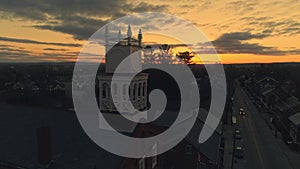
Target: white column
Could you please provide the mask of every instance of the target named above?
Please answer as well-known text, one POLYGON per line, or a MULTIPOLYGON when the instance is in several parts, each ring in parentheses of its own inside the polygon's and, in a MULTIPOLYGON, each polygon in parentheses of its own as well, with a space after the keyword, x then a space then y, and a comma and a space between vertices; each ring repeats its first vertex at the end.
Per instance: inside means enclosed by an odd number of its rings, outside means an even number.
POLYGON ((144 105, 146 108, 147 104, 147 82, 145 82, 143 83, 144 97, 144 105))
POLYGON ((147 97, 147 82, 144 82, 143 85, 144 90, 143 88, 144 91, 144 96, 147 97))
POLYGON ((102 83, 103 82, 99 81, 99 106, 101 111, 103 109, 102 102, 103 101, 102 92, 103 88, 102 90, 102 83))
POLYGON ((140 97, 143 98, 143 83, 139 83, 140 91, 140 97))
POLYGON ((133 93, 134 89, 134 85, 130 85, 129 87, 129 91, 130 99, 133 100, 133 96, 134 92, 133 93))

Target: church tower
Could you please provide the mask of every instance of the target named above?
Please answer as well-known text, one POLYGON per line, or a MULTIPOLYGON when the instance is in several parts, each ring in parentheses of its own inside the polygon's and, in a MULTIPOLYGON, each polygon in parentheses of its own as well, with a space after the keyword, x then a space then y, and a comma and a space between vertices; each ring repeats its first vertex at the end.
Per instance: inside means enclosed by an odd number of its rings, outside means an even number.
POLYGON ((117 67, 126 57, 135 52, 139 56, 137 56, 130 60, 131 66, 129 70, 125 71, 128 71, 123 73, 130 73, 134 72, 142 70, 141 69, 141 58, 142 42, 142 38, 141 29, 138 35, 138 39, 133 38, 132 35, 131 27, 132 26, 128 25, 127 36, 125 39, 122 39, 122 35, 120 30, 117 38, 110 38, 108 28, 106 28, 105 35, 106 41, 105 39, 106 45, 106 73, 114 73, 117 67), (118 42, 116 45, 112 46, 113 42, 118 42), (121 39, 120 41, 118 40, 121 39))
MULTIPOLYGON (((142 68, 141 58, 142 42, 142 32, 140 29, 138 35, 138 39, 134 38, 132 35, 131 25, 128 25, 127 33, 127 37, 123 38, 120 29, 116 38, 111 38, 110 35, 109 29, 110 28, 106 27, 105 32, 105 45, 106 49, 105 64, 105 73, 101 74, 98 78, 99 84, 99 105, 101 112, 106 113, 112 113, 116 112, 115 104, 123 105, 125 108, 121 110, 126 110, 126 106, 129 102, 138 110, 145 110, 147 107, 147 86, 148 74, 144 73, 138 73, 131 82, 129 87, 126 84, 126 80, 129 75, 135 72, 141 72, 142 68), (135 53, 134 57, 129 60, 129 68, 115 75, 118 83, 112 84, 112 77, 116 69, 121 62, 132 53, 135 53), (120 102, 116 101, 114 104, 112 98, 117 98, 116 95, 125 95, 129 91, 130 100, 120 102), (113 47, 112 44, 116 44, 113 47)), ((128 113, 133 114, 136 112, 125 112, 128 113)))

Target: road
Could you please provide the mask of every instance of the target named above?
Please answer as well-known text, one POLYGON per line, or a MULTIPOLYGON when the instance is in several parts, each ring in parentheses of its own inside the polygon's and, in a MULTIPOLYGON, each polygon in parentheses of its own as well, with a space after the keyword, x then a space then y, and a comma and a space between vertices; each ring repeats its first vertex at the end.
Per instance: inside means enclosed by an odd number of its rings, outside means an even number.
POLYGON ((237 127, 241 130, 242 140, 236 140, 235 145, 242 146, 244 149, 244 159, 235 159, 233 165, 235 169, 292 169, 288 159, 284 151, 280 147, 277 140, 272 133, 271 129, 267 125, 259 111, 258 111, 245 92, 238 84, 235 93, 234 105, 233 110, 233 114, 238 117, 237 127), (240 108, 244 108, 246 115, 242 116, 237 114, 240 108))

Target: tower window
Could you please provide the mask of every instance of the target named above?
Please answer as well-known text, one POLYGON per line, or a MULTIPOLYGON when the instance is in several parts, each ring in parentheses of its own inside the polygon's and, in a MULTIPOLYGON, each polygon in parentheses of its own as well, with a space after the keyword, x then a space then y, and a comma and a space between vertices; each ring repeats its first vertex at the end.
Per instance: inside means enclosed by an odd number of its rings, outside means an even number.
POLYGON ((138 96, 140 97, 142 93, 142 90, 141 92, 142 88, 142 84, 140 83, 139 82, 138 89, 138 96))
POLYGON ((115 94, 113 95, 117 95, 118 91, 117 93, 118 89, 117 84, 114 83, 113 86, 113 91, 111 91, 115 94))
POLYGON ((109 96, 109 87, 107 83, 103 83, 102 86, 102 98, 108 98, 109 96))
POLYGON ((133 100, 137 99, 136 98, 137 90, 137 84, 134 84, 133 93, 133 100))
POLYGON ((146 83, 144 82, 142 87, 143 87, 142 91, 143 89, 142 94, 144 96, 146 96, 146 83))

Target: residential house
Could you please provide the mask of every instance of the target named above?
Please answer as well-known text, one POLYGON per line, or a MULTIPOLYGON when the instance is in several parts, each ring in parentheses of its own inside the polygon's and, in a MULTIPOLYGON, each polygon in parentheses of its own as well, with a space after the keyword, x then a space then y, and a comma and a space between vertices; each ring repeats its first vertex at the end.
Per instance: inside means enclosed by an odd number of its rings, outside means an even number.
POLYGON ((288 118, 290 122, 290 132, 289 132, 291 139, 292 137, 293 142, 300 145, 300 113, 297 113, 293 115, 288 118))

